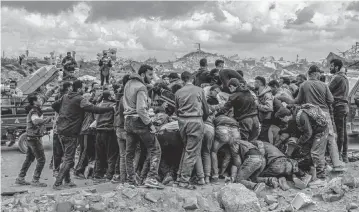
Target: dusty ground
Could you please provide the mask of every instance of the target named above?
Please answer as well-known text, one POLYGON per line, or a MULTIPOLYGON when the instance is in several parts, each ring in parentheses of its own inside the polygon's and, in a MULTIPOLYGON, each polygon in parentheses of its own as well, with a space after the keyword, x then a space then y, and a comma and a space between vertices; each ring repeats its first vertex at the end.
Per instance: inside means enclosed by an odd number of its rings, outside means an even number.
MULTIPOLYGON (((199 208, 195 211, 222 211, 212 195, 224 186, 224 182, 214 185, 209 185, 198 188, 196 192, 185 192, 178 188, 168 187, 163 191, 155 191, 143 188, 135 188, 137 194, 134 198, 129 198, 122 193, 130 186, 121 187, 120 190, 116 190, 117 185, 106 183, 94 186, 91 180, 74 180, 79 188, 62 191, 55 191, 51 188, 54 182, 52 175, 52 170, 49 169, 49 165, 51 156, 51 146, 48 140, 44 140, 47 161, 42 176, 42 180, 48 184, 48 187, 40 189, 29 186, 17 186, 13 184, 19 171, 25 156, 18 151, 16 146, 10 148, 6 147, 2 147, 1 153, 1 192, 10 191, 28 190, 29 194, 23 194, 16 197, 2 197, 2 208, 5 209, 4 204, 12 203, 18 199, 23 199, 20 201, 31 203, 39 206, 38 211, 52 211, 55 206, 60 202, 68 201, 73 203, 75 198, 87 198, 83 190, 96 188, 96 193, 91 196, 100 196, 101 200, 105 204, 105 209, 101 210, 93 209, 92 206, 101 208, 102 204, 99 205, 98 201, 93 201, 93 197, 91 197, 89 205, 92 211, 170 211, 165 208, 178 208, 171 211, 185 211, 183 208, 186 203, 186 199, 194 195, 197 197, 199 208), (155 192, 159 199, 163 199, 155 203, 148 200, 145 197, 148 192, 155 192), (204 207, 202 199, 206 199, 204 207), (46 198, 42 195, 51 195, 46 198), (53 198, 56 200, 48 200, 53 198), (174 195, 178 196, 171 198, 174 195)), ((329 203, 324 201, 316 196, 319 190, 318 188, 309 188, 300 190, 293 187, 289 190, 284 192, 280 189, 272 189, 268 188, 263 192, 257 195, 263 212, 270 209, 264 199, 265 195, 276 195, 278 203, 277 211, 287 208, 296 194, 300 192, 307 194, 312 197, 315 204, 300 210, 301 211, 311 211, 322 212, 329 211, 334 212, 349 211, 345 208, 352 203, 359 205, 359 188, 348 189, 341 200, 329 203)), ((359 178, 359 161, 347 164, 348 170, 344 175, 350 175, 359 178)), ((33 164, 28 173, 27 180, 31 180, 33 170, 35 164, 33 164)), ((342 175, 330 175, 328 180, 342 175)), ((31 208, 27 211, 35 211, 37 209, 31 208)), ((7 211, 17 211, 14 208, 7 211)), ((357 208, 351 212, 359 211, 357 208)), ((356 140, 351 140, 352 144, 356 140)))

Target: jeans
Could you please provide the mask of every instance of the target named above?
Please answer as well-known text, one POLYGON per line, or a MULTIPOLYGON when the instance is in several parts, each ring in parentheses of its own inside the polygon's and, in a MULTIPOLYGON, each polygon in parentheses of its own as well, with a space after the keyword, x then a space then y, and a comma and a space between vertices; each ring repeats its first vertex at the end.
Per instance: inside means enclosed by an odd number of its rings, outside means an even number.
POLYGON ((101 79, 101 86, 105 85, 104 84, 105 79, 106 81, 106 83, 109 84, 109 75, 105 76, 103 76, 102 71, 100 75, 101 79))
POLYGON ((211 152, 212 146, 214 139, 214 127, 210 125, 206 124, 205 123, 204 131, 204 135, 202 143, 202 157, 203 163, 204 169, 203 167, 205 177, 210 177, 211 175, 211 152))
POLYGON ((59 173, 56 179, 55 184, 56 185, 61 185, 64 179, 67 184, 71 181, 70 174, 71 167, 72 168, 73 168, 75 163, 75 156, 77 145, 76 147, 78 137, 72 137, 61 135, 59 135, 60 141, 62 145, 64 154, 64 157, 63 162, 60 167, 59 173))
MULTIPOLYGON (((240 139, 241 137, 239 128, 226 126, 217 126, 215 129, 215 136, 212 148, 211 155, 212 160, 213 178, 218 178, 218 159, 217 154, 219 150, 223 145, 228 144, 233 140, 240 139)), ((230 156, 230 153, 228 148, 225 155, 230 156)), ((222 166, 222 170, 224 173, 225 169, 224 171, 222 166)), ((224 160, 228 162, 230 161, 228 160, 224 160)))
POLYGON ((111 179, 115 172, 116 163, 118 155, 119 149, 117 141, 115 132, 113 130, 109 131, 105 130, 97 130, 96 134, 95 155, 95 177, 102 177, 106 169, 106 178, 111 179))
POLYGON ((342 155, 347 155, 348 147, 348 141, 346 124, 348 113, 349 110, 348 105, 339 105, 341 106, 336 106, 334 109, 334 120, 337 132, 338 137, 337 142, 339 154, 340 153, 344 154, 342 155))
POLYGON ((311 140, 312 140, 312 146, 310 152, 313 163, 315 168, 316 168, 317 176, 319 178, 321 178, 325 176, 325 153, 328 140, 327 141, 328 132, 328 128, 326 131, 322 133, 318 133, 313 136, 311 140))
POLYGON ((76 174, 84 174, 86 167, 90 161, 94 160, 95 156, 95 141, 94 137, 95 135, 86 134, 84 135, 80 135, 79 141, 80 145, 80 154, 78 162, 75 169, 76 170, 76 174))
POLYGON ((150 163, 150 167, 148 175, 149 178, 157 178, 159 166, 161 158, 161 151, 160 147, 156 145, 156 139, 155 134, 151 133, 149 128, 141 121, 140 117, 134 116, 127 116, 125 119, 126 142, 126 169, 129 182, 131 183, 135 182, 135 178, 134 161, 136 150, 138 146, 139 141, 143 143, 147 149, 149 156, 150 163))
POLYGON ((35 159, 36 157, 37 163, 33 176, 33 180, 37 181, 38 180, 40 179, 40 176, 43 169, 46 161, 45 157, 44 150, 41 140, 41 137, 27 137, 27 141, 28 147, 25 160, 20 171, 19 178, 24 178, 25 177, 28 170, 32 163, 35 159))
MULTIPOLYGON (((188 183, 190 179, 193 170, 196 163, 202 163, 201 156, 200 157, 203 137, 204 131, 204 125, 202 117, 188 117, 190 118, 179 117, 178 121, 180 134, 185 146, 183 151, 179 169, 180 177, 180 182, 188 183)), ((202 175, 202 173, 198 173, 199 171, 197 169, 197 175, 202 175)), ((201 177, 203 176, 198 176, 201 177)))
POLYGON ((343 163, 340 160, 338 148, 338 146, 336 142, 336 135, 335 133, 333 124, 330 113, 329 112, 323 111, 327 120, 328 124, 328 131, 327 138, 328 140, 327 147, 329 151, 330 156, 334 167, 339 166, 343 163))
POLYGON ((249 181, 247 180, 250 179, 255 182, 259 182, 257 180, 258 177, 264 169, 266 164, 265 160, 263 156, 257 155, 249 155, 238 168, 237 175, 235 181, 241 183, 249 189, 254 189, 256 185, 257 184, 249 181))
POLYGON ((53 134, 53 170, 55 171, 59 171, 62 160, 63 154, 64 156, 63 149, 63 148, 61 144, 60 139, 58 134, 53 134))
POLYGON ((260 133, 260 124, 257 116, 253 116, 242 119, 238 122, 242 139, 251 142, 257 139, 260 133))

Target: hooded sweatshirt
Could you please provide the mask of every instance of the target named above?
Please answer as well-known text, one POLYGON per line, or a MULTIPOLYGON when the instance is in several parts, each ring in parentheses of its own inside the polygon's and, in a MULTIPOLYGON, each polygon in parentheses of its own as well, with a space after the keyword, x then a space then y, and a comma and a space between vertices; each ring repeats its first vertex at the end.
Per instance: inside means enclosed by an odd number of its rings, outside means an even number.
POLYGON ((258 106, 259 118, 260 122, 263 122, 265 120, 269 120, 272 118, 273 106, 273 102, 274 98, 271 92, 271 91, 270 87, 267 86, 257 95, 258 99, 258 106))
POLYGON ((149 109, 148 96, 148 92, 145 84, 143 80, 138 74, 134 73, 130 76, 130 80, 127 83, 124 89, 123 103, 124 109, 124 115, 127 116, 131 115, 132 116, 139 116, 145 125, 149 125, 151 124, 151 120, 149 116, 148 109, 149 109))
POLYGON ((85 115, 85 112, 89 112, 93 113, 100 114, 108 112, 113 111, 113 107, 98 107, 90 103, 89 100, 84 98, 81 93, 77 92, 73 92, 66 94, 60 99, 52 104, 52 108, 60 114, 57 121, 57 130, 58 134, 71 137, 75 137, 80 134, 85 115))

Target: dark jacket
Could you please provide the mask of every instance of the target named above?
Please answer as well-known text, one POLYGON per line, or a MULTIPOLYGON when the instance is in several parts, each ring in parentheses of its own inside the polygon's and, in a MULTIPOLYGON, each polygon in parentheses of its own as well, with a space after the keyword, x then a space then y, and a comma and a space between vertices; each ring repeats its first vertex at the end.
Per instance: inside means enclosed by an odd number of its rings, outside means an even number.
POLYGON ((202 117, 204 121, 208 118, 209 114, 209 109, 204 93, 203 89, 200 88, 191 84, 187 84, 175 93, 175 102, 177 111, 176 112, 178 117, 202 117))
POLYGON ((62 61, 62 65, 63 65, 65 70, 71 72, 73 72, 74 71, 76 66, 77 66, 77 63, 74 58, 70 56, 71 57, 66 56, 62 61), (65 65, 66 62, 70 62, 68 63, 65 65))
POLYGON ((76 92, 72 92, 65 95, 60 99, 52 104, 52 108, 60 114, 57 121, 57 131, 59 135, 70 136, 68 137, 77 136, 80 134, 83 121, 84 120, 85 112, 89 112, 93 113, 100 114, 112 111, 114 109, 111 107, 98 107, 90 103, 89 100, 83 98, 81 93, 76 92))
POLYGON ((333 107, 335 107, 341 105, 347 105, 348 103, 349 86, 349 82, 344 72, 340 72, 336 74, 333 79, 330 83, 329 85, 329 89, 331 92, 333 96, 334 100, 333 107))
POLYGON ((308 115, 304 111, 300 110, 299 111, 296 115, 296 121, 298 129, 299 129, 302 133, 299 139, 298 140, 298 144, 304 144, 311 140, 316 134, 323 133, 327 130, 327 126, 325 127, 319 126, 315 120, 314 120, 308 115))
POLYGON ((210 77, 210 73, 207 68, 201 67, 195 74, 194 86, 195 85, 199 87, 201 87, 202 84, 206 83, 210 83, 211 79, 210 77))
POLYGON ((224 114, 230 110, 233 106, 234 117, 237 121, 239 121, 248 117, 255 116, 258 114, 257 108, 254 97, 253 96, 248 89, 244 89, 246 90, 237 90, 236 93, 232 94, 229 98, 229 100, 225 103, 224 107, 219 110, 218 114, 224 114))
POLYGON ((221 83, 223 87, 223 92, 230 93, 228 86, 228 83, 230 79, 235 78, 239 80, 239 81, 243 81, 244 80, 242 76, 237 72, 233 70, 229 69, 224 69, 219 72, 219 83, 221 83))
MULTIPOLYGON (((114 111, 109 111, 109 112, 101 114, 96 115, 96 122, 97 120, 96 130, 114 130, 114 111)), ((111 107, 115 106, 115 102, 113 102, 108 100, 104 100, 97 106, 104 107, 111 107)))
POLYGON ((124 113, 123 100, 123 96, 122 96, 119 101, 118 105, 117 105, 114 117, 114 127, 117 128, 117 127, 123 129, 124 129, 124 113))

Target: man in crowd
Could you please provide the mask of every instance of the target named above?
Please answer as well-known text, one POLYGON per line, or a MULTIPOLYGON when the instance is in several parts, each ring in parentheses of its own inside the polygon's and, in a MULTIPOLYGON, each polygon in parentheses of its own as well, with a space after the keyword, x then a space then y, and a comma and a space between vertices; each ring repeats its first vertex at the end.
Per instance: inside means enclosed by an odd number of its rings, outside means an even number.
POLYGON ((287 103, 294 104, 310 104, 319 106, 325 114, 326 120, 328 124, 328 147, 330 155, 332 160, 333 166, 333 171, 344 171, 344 164, 340 161, 337 143, 336 144, 334 128, 331 117, 332 103, 333 105, 334 100, 333 96, 329 88, 325 83, 318 80, 318 79, 321 74, 321 70, 316 66, 314 65, 309 68, 308 72, 309 80, 306 81, 300 86, 298 96, 292 101, 287 99, 283 97, 277 97, 281 100, 286 100, 287 103))
MULTIPOLYGON (((116 136, 113 126, 114 126, 114 111, 109 111, 109 112, 101 114, 96 115, 96 142, 95 147, 96 151, 95 158, 95 169, 94 180, 97 181, 104 179, 110 181, 112 178, 115 172, 116 163, 118 155, 119 148, 117 143, 116 136)), ((100 107, 115 107, 115 102, 112 98, 111 92, 108 90, 103 91, 103 98, 102 102, 97 105, 100 107)))
POLYGON ((281 87, 277 80, 273 80, 269 82, 268 85, 271 89, 272 94, 274 97, 285 96, 286 98, 293 99, 292 93, 287 89, 281 87))
POLYGON ((26 158, 23 164, 18 177, 15 182, 16 184, 23 185, 31 185, 39 187, 45 187, 48 185, 39 181, 46 160, 44 150, 41 140, 44 134, 45 130, 45 124, 50 123, 53 117, 44 118, 43 113, 41 107, 54 93, 57 88, 56 86, 55 88, 46 93, 42 100, 36 93, 30 94, 28 98, 29 104, 25 109, 27 113, 26 124, 27 145, 28 145, 26 156, 26 158), (26 174, 32 163, 36 158, 37 163, 31 183, 25 181, 26 174))
POLYGON ((219 110, 218 114, 224 114, 228 112, 232 107, 234 114, 233 118, 237 120, 238 122, 241 134, 241 138, 250 142, 258 138, 260 130, 259 127, 260 124, 257 116, 258 112, 254 97, 253 96, 248 89, 244 80, 240 81, 236 78, 232 78, 228 84, 230 90, 232 94, 222 109, 219 110))
POLYGON ((208 68, 207 59, 204 58, 200 60, 200 66, 199 70, 195 73, 194 85, 199 86, 197 87, 202 87, 202 84, 207 83, 209 77, 209 73, 208 68))
POLYGON ((71 55, 71 52, 67 52, 67 56, 63 58, 61 65, 62 63, 63 69, 63 80, 65 80, 73 78, 73 75, 75 71, 75 67, 77 66, 77 62, 75 60, 71 55))
POLYGON ((224 69, 224 61, 219 59, 215 61, 215 65, 216 69, 220 71, 224 69))
POLYGON ((261 129, 261 133, 259 139, 262 140, 263 135, 265 138, 271 125, 272 116, 273 108, 273 102, 274 98, 271 92, 271 88, 268 86, 266 86, 266 81, 264 77, 258 76, 255 79, 255 88, 257 92, 258 101, 257 102, 257 106, 258 110, 259 120, 262 125, 261 129))
POLYGON ((345 74, 345 70, 343 67, 343 62, 338 59, 333 59, 330 63, 330 71, 334 76, 332 80, 329 85, 329 89, 333 95, 334 101, 332 106, 333 108, 334 120, 337 131, 338 138, 337 141, 338 149, 339 153, 342 158, 343 162, 348 162, 348 157, 347 153, 348 149, 348 140, 347 135, 346 122, 349 110, 348 102, 349 86, 349 82, 345 74))
POLYGON ((179 177, 179 186, 183 188, 191 189, 195 189, 195 187, 189 183, 189 182, 195 163, 202 159, 200 158, 201 148, 204 130, 204 125, 203 121, 207 119, 209 114, 209 110, 203 90, 197 86, 193 85, 193 76, 188 72, 186 71, 181 74, 182 81, 186 84, 181 89, 176 92, 175 97, 175 102, 177 110, 178 121, 180 134, 183 141, 185 145, 182 155, 182 157, 179 169, 180 176, 179 177))
POLYGON ((142 65, 137 74, 132 74, 124 89, 124 93, 123 100, 125 120, 126 142, 126 165, 128 180, 130 184, 137 185, 140 183, 136 180, 133 162, 138 141, 141 141, 146 146, 148 153, 148 157, 150 157, 150 167, 147 178, 144 182, 145 186, 155 188, 164 188, 157 180, 159 164, 161 159, 161 150, 155 135, 156 130, 149 116, 148 109, 149 109, 148 100, 149 99, 146 84, 149 84, 153 78, 153 67, 146 65, 142 65))
POLYGON ((59 115, 57 122, 57 131, 59 135, 60 141, 62 145, 64 153, 64 158, 63 163, 60 169, 53 188, 57 190, 62 189, 62 184, 65 179, 64 187, 73 187, 77 186, 71 181, 70 175, 70 171, 74 164, 75 155, 77 144, 77 139, 80 133, 84 117, 84 112, 90 112, 99 114, 109 112, 115 109, 112 107, 105 107, 107 108, 98 107, 92 104, 86 99, 83 98, 83 82, 77 79, 72 85, 72 91, 61 98, 57 101, 53 103, 52 107, 59 115))
POLYGON ((168 86, 170 84, 170 80, 168 75, 163 75, 162 77, 162 81, 168 86))
POLYGON ((109 83, 110 70, 112 66, 112 62, 110 57, 108 57, 106 52, 105 52, 99 62, 100 70, 101 86, 105 85, 104 84, 105 79, 106 80, 106 84, 110 84, 109 83))
POLYGON ((168 87, 172 92, 173 86, 178 85, 182 85, 182 82, 177 73, 170 73, 169 76, 170 83, 169 83, 168 87))
POLYGON ((239 80, 239 81, 243 81, 243 78, 237 71, 229 69, 221 69, 223 70, 219 71, 219 82, 218 80, 219 85, 222 85, 223 90, 221 91, 228 93, 230 93, 230 91, 228 87, 228 83, 230 79, 235 78, 239 80))

